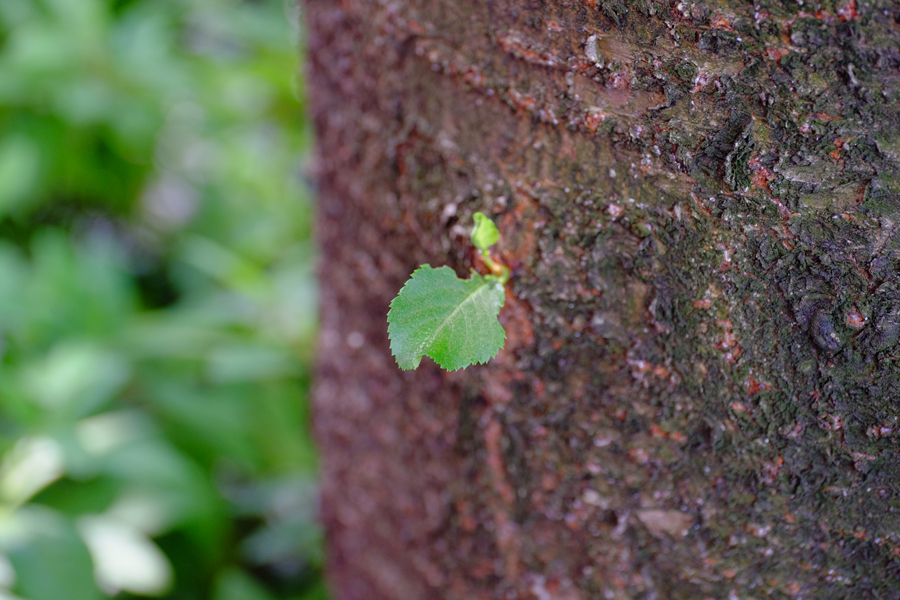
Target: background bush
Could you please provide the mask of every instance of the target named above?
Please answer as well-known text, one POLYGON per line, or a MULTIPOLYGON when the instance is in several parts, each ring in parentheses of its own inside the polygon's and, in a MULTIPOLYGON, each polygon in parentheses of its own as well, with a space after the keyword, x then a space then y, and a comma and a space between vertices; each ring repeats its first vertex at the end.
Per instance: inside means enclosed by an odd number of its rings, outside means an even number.
POLYGON ((302 104, 302 81, 294 76, 299 61, 296 5, 267 0, 0 0, 0 499, 0 599, 69 600, 155 596, 177 599, 245 600, 325 598, 319 575, 320 538, 314 522, 315 458, 305 411, 317 310, 310 241, 311 207, 301 170, 310 139, 302 104))

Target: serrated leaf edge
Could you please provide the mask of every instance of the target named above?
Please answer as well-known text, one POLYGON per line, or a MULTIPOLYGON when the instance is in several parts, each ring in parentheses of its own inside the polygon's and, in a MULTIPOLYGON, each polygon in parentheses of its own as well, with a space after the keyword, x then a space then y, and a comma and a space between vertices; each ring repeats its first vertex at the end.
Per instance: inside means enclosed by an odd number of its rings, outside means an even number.
MULTIPOLYGON (((502 340, 496 351, 490 356, 484 360, 474 359, 458 367, 454 368, 447 366, 436 359, 429 354, 422 354, 430 357, 442 368, 450 372, 463 369, 474 364, 485 364, 497 355, 507 339, 505 331, 501 325, 501 330, 503 334, 502 340)), ((491 285, 500 286, 496 281, 487 279, 479 274, 474 273, 468 280, 472 280, 475 275, 483 280, 484 284, 471 294, 449 315, 445 321, 449 321, 452 316, 473 296, 484 288, 491 285)), ((501 300, 499 308, 503 307, 505 303, 505 297, 501 300)), ((443 323, 435 333, 435 337, 444 326, 443 323)))
MULTIPOLYGON (((439 361, 422 350, 432 342, 445 325, 457 312, 464 305, 476 294, 489 285, 503 286, 489 276, 483 276, 472 270, 470 277, 464 280, 453 274, 459 281, 473 281, 476 276, 483 281, 482 285, 470 294, 445 318, 443 323, 438 327, 428 341, 422 343, 414 350, 417 356, 414 364, 408 368, 402 366, 392 346, 392 353, 398 366, 403 370, 415 370, 420 364, 423 356, 428 356, 444 370, 451 372, 463 369, 473 364, 485 364, 490 360, 498 355, 507 340, 505 329, 501 327, 503 335, 502 341, 494 354, 482 361, 476 359, 454 368, 439 361)), ((394 323, 391 318, 395 303, 400 297, 403 291, 412 281, 416 274, 426 268, 435 271, 446 268, 452 272, 446 265, 436 269, 427 264, 422 264, 412 273, 407 281, 395 297, 390 303, 387 318, 389 325, 388 337, 390 342, 394 342, 389 326, 394 323)), ((505 305, 505 294, 501 300, 499 309, 505 305)))

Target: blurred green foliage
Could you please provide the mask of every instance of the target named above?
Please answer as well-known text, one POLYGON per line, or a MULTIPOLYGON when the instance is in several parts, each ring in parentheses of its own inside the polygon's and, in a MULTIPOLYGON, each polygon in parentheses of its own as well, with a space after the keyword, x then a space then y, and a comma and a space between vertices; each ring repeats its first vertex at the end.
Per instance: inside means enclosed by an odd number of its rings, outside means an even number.
POLYGON ((310 239, 311 203, 301 175, 311 136, 304 116, 296 4, 273 0, 0 0, 0 523, 0 600, 87 600, 151 596, 189 600, 325 599, 319 568, 321 541, 315 521, 315 453, 308 434, 307 398, 317 311, 310 239))

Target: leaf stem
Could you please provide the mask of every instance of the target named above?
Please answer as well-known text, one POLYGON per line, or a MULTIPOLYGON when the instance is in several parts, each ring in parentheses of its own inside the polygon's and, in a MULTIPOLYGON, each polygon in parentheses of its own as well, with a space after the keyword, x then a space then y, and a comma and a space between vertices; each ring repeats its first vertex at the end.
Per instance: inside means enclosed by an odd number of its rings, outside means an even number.
POLYGON ((505 285, 510 278, 510 271, 509 267, 492 259, 488 250, 486 249, 481 251, 481 255, 484 262, 491 271, 492 274, 501 285, 505 285))

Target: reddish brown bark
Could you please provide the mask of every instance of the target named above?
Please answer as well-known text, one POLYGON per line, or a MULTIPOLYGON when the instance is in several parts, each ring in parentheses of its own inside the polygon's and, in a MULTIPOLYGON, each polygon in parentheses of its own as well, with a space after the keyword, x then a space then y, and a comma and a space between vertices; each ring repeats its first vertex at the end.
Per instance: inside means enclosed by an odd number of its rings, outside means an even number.
POLYGON ((675 598, 900 598, 900 456, 898 452, 900 299, 898 273, 900 206, 900 10, 891 2, 786 3, 582 1, 578 2, 407 0, 395 2, 308 0, 311 90, 318 142, 323 322, 314 420, 322 449, 323 503, 332 583, 340 600, 675 598), (420 263, 481 268, 464 235, 476 209, 492 214, 501 231, 500 253, 514 273, 501 319, 510 339, 491 364, 448 375, 426 360, 416 372, 400 372, 389 353, 385 317, 390 299, 420 263))

